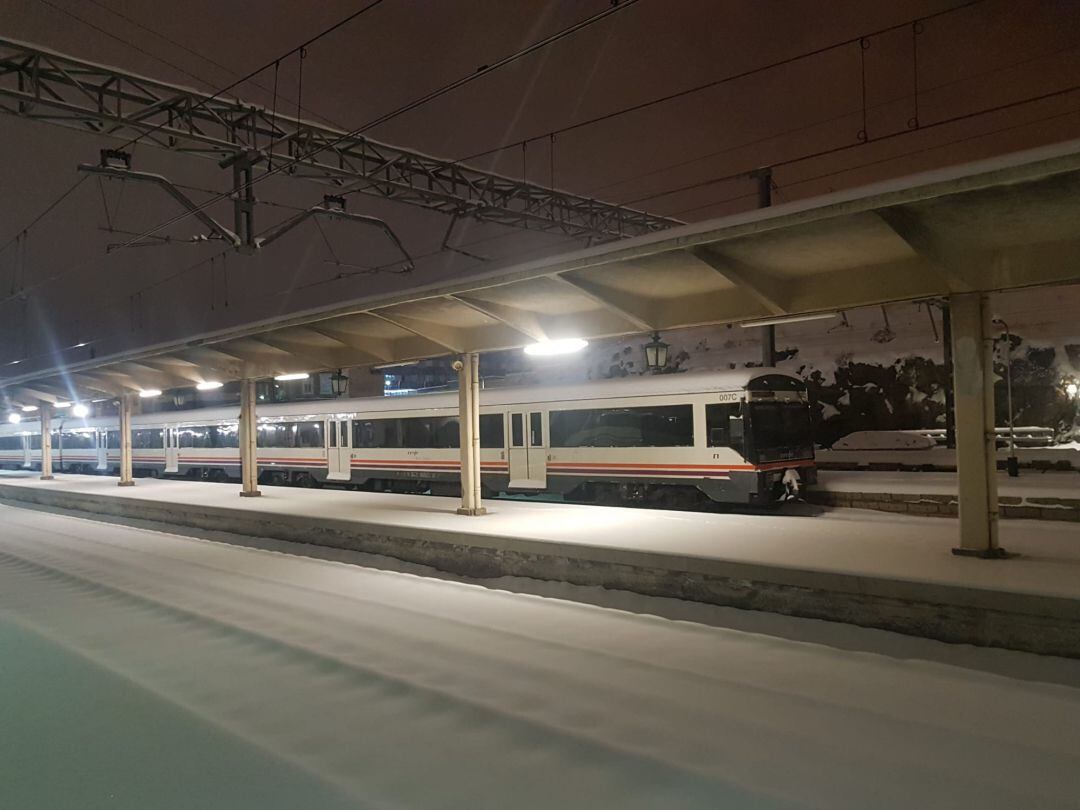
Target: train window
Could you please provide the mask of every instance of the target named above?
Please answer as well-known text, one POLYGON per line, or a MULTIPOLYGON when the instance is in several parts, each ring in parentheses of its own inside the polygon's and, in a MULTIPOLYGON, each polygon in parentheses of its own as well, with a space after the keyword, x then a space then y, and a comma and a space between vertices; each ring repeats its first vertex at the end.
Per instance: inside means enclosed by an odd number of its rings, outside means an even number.
POLYGON ((106 446, 109 448, 120 448, 120 431, 107 431, 107 442, 106 446))
POLYGON ((63 448, 71 450, 74 449, 96 449, 96 441, 94 432, 69 432, 65 431, 61 433, 63 448))
POLYGON ((523 413, 511 413, 511 443, 513 447, 524 447, 523 413))
POLYGON ((529 416, 529 447, 543 447, 542 422, 542 414, 538 412, 532 412, 529 416))
POLYGON ((23 446, 22 437, 18 436, 6 436, 4 437, 0 437, 0 450, 23 450, 23 446))
POLYGON ((451 449, 459 447, 460 437, 460 428, 457 416, 447 417, 418 417, 395 419, 361 420, 354 421, 354 435, 353 446, 361 448, 451 449))
POLYGON ((400 419, 379 419, 377 420, 357 420, 353 422, 353 446, 357 448, 402 448, 400 432, 400 419))
POLYGON ((787 447, 804 447, 812 444, 812 434, 807 404, 799 402, 758 402, 751 405, 751 421, 754 447, 758 449, 769 449, 787 447))
POLYGON ((234 448, 239 448, 238 423, 227 423, 227 424, 212 426, 209 429, 208 446, 215 449, 234 448))
POLYGON ((163 449, 163 429, 138 429, 133 431, 132 436, 132 447, 135 449, 163 449))
POLYGON ((740 403, 727 403, 723 404, 706 404, 707 443, 709 447, 730 447, 742 455, 744 451, 744 429, 740 403))
POLYGON ((324 448, 323 422, 297 422, 295 423, 264 423, 259 425, 258 430, 257 442, 259 447, 270 448, 324 448))
POLYGON ((205 427, 187 427, 179 429, 179 448, 196 448, 203 449, 209 447, 209 429, 205 427))
POLYGON ((497 414, 481 414, 480 419, 480 448, 504 448, 504 418, 502 413, 497 414))
POLYGON ((41 450, 41 445, 42 437, 40 433, 38 434, 33 434, 29 436, 31 450, 41 450))
POLYGON ((672 447, 693 445, 693 410, 691 405, 671 405, 665 406, 558 411, 551 411, 549 419, 549 438, 552 447, 672 447))
POLYGON ((323 423, 319 422, 301 422, 295 424, 295 447, 302 448, 324 448, 324 442, 323 423))
POLYGON ((284 424, 268 424, 264 423, 258 425, 257 438, 257 447, 288 447, 288 426, 284 424))

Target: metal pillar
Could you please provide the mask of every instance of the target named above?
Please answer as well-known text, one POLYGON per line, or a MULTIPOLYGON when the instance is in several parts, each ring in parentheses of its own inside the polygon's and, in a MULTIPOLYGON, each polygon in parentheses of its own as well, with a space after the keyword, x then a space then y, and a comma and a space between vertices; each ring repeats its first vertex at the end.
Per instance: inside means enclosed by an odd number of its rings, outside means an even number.
POLYGON ((133 396, 129 394, 120 396, 119 403, 120 464, 120 479, 117 486, 125 487, 134 485, 132 470, 132 439, 131 420, 133 405, 133 396))
POLYGON ((951 318, 949 301, 945 299, 942 303, 942 326, 943 362, 945 377, 945 395, 944 399, 945 415, 946 447, 951 450, 956 448, 955 404, 954 399, 954 372, 951 318))
POLYGON ((239 423, 239 435, 242 487, 240 497, 259 497, 261 493, 258 488, 257 444, 256 385, 255 380, 242 380, 241 385, 241 399, 239 423))
POLYGON ((957 463, 959 482, 960 546, 952 550, 954 554, 992 558, 1008 556, 998 545, 998 506, 996 472, 996 443, 993 380, 993 348, 986 295, 977 292, 952 295, 950 301, 954 369, 953 380, 957 428, 957 463))
POLYGON ((454 364, 459 380, 459 421, 460 437, 462 506, 457 510, 458 514, 475 516, 486 514, 487 510, 481 504, 481 477, 479 419, 479 359, 477 353, 466 353, 454 364))
POLYGON ((41 401, 39 405, 39 411, 41 431, 41 480, 53 480, 52 461, 51 428, 52 403, 41 401))
POLYGON ((775 341, 775 325, 761 327, 762 333, 761 341, 762 351, 762 359, 761 364, 765 367, 774 367, 776 362, 775 341))
MULTIPOLYGON (((764 167, 752 172, 751 177, 757 181, 758 203, 758 208, 764 208, 771 207, 772 201, 772 167, 764 167)), ((766 367, 773 367, 776 363, 775 338, 775 325, 762 326, 762 355, 761 366, 766 367)))

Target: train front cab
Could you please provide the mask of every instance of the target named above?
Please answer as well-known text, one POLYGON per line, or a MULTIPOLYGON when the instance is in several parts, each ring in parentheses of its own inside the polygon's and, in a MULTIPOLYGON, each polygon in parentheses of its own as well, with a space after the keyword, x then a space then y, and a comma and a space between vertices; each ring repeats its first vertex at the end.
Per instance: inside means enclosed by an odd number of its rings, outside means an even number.
POLYGON ((786 375, 764 375, 751 380, 745 392, 716 394, 720 402, 707 403, 705 407, 705 439, 714 460, 730 458, 732 462, 724 478, 706 478, 698 486, 711 500, 767 506, 800 496, 804 487, 817 484, 811 424, 804 383, 786 375))

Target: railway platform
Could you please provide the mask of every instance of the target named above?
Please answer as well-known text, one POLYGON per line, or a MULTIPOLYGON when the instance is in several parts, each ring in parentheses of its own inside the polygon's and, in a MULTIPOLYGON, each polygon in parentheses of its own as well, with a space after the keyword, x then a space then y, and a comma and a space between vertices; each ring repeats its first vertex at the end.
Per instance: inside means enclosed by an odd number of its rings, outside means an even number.
POLYGON ((500 578, 515 577, 625 590, 641 594, 857 624, 947 641, 1080 658, 1080 523, 1035 524, 1025 520, 1006 521, 1001 528, 1002 546, 1020 556, 1004 562, 954 557, 955 524, 939 518, 858 510, 824 510, 817 516, 693 513, 514 500, 484 501, 489 513, 481 517, 457 515, 458 498, 265 487, 261 498, 240 499, 235 485, 142 478, 135 487, 118 488, 113 477, 61 475, 48 482, 26 472, 0 475, 0 501, 10 505, 73 511, 96 519, 146 521, 203 532, 222 532, 382 555, 498 586, 500 578))
MULTIPOLYGON (((819 470, 817 484, 807 495, 814 504, 832 507, 844 507, 929 516, 956 517, 958 512, 958 481, 955 472, 900 472, 819 470)), ((1080 472, 1023 470, 1018 478, 1011 478, 1002 472, 997 475, 999 511, 1001 518, 1016 519, 1080 522, 1080 472)))

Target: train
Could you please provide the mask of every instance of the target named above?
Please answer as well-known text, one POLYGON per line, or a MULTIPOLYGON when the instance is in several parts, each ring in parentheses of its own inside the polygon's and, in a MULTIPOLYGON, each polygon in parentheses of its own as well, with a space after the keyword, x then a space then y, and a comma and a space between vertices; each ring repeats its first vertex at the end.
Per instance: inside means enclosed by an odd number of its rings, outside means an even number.
MULTIPOLYGON (((479 394, 482 495, 556 495, 570 501, 603 504, 637 504, 679 508, 704 503, 767 505, 793 498, 817 480, 806 386, 800 379, 767 367, 726 372, 671 374, 598 381, 574 386, 486 388, 479 394)), ((455 495, 461 491, 457 392, 259 404, 257 450, 260 483, 314 487, 336 485, 371 491, 455 495)), ((238 406, 139 414, 132 418, 132 461, 134 475, 223 481, 240 479, 238 406)), ((118 475, 120 459, 118 418, 76 418, 57 410, 52 423, 53 468, 57 471, 118 475)), ((12 469, 41 469, 40 422, 0 425, 0 465, 12 469)))

